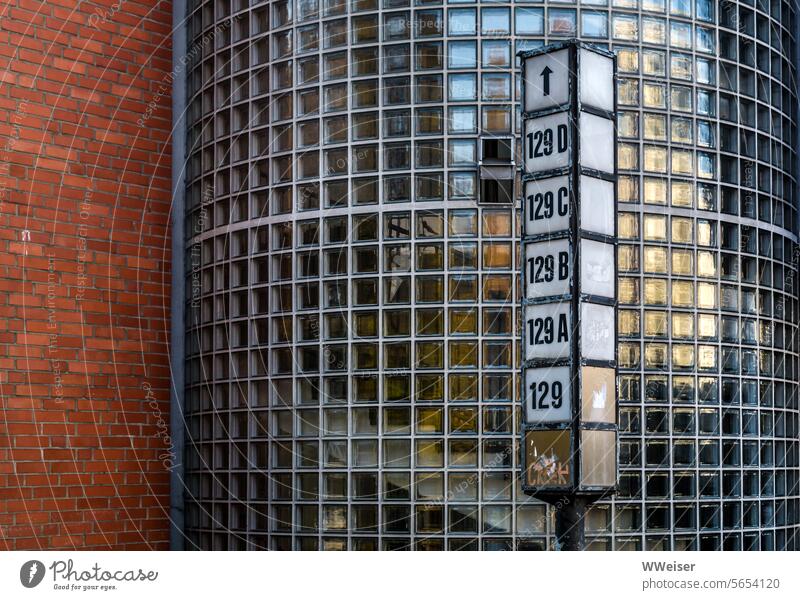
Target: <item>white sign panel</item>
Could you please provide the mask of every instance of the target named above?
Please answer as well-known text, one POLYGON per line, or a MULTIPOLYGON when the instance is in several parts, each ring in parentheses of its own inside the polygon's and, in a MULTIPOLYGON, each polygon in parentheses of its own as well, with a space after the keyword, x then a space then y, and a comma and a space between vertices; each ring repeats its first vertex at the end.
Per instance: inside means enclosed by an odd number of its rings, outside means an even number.
POLYGON ((614 263, 614 249, 612 245, 596 241, 581 239, 580 264, 580 275, 581 293, 613 299, 615 290, 614 263))
POLYGON ((613 307, 591 303, 583 302, 580 307, 581 349, 581 358, 590 359, 612 361, 615 355, 615 312, 613 307))
POLYGON ((544 234, 569 229, 569 180, 567 176, 558 177, 524 182, 525 217, 525 235, 533 235, 544 234))
POLYGON ((581 229, 606 235, 613 236, 615 232, 615 222, 616 216, 615 207, 614 184, 608 181, 582 175, 580 179, 580 190, 581 198, 580 207, 581 229))
POLYGON ((525 417, 527 423, 560 422, 572 420, 571 389, 571 375, 569 367, 548 367, 544 368, 530 368, 525 371, 525 417))
POLYGON ((580 49, 580 85, 580 99, 581 103, 611 112, 614 110, 614 91, 613 62, 610 58, 585 49, 580 49))
POLYGON ((570 70, 569 49, 564 49, 554 52, 531 57, 525 59, 525 102, 524 111, 530 112, 563 105, 569 101, 569 78, 570 70))
POLYGON ((526 298, 540 298, 568 294, 570 290, 570 247, 568 238, 531 243, 525 243, 525 271, 526 277, 525 294, 526 298))
POLYGON ((584 112, 583 111, 580 115, 580 155, 579 159, 582 167, 614 174, 614 160, 615 156, 614 135, 614 121, 584 112))
POLYGON ((525 360, 566 358, 570 356, 570 343, 572 332, 570 301, 550 304, 531 305, 525 306, 525 360))
MULTIPOLYGON (((525 172, 531 173, 564 167, 569 164, 570 148, 570 138, 569 113, 563 112, 525 121, 523 147, 525 172)), ((609 142, 613 147, 613 141, 609 142)))

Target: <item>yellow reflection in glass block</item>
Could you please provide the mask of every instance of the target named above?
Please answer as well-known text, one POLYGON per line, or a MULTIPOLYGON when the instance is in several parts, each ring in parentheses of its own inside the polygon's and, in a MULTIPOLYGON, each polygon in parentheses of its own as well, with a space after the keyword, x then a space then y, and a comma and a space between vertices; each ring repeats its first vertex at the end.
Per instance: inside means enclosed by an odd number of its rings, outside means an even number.
POLYGON ((706 339, 712 339, 716 338, 718 334, 717 321, 716 315, 704 314, 698 314, 698 337, 706 339))
POLYGON ((639 124, 638 113, 624 111, 619 113, 618 122, 618 135, 621 137, 634 138, 638 138, 639 124))
POLYGON ((639 312, 634 310, 618 310, 618 321, 619 335, 626 336, 635 336, 639 334, 640 328, 640 321, 639 312))
POLYGON ((666 141, 666 115, 650 114, 649 113, 644 115, 644 139, 651 140, 666 141))
POLYGON ((645 335, 648 336, 665 337, 667 334, 667 313, 662 311, 653 311, 647 310, 644 315, 645 321, 645 335))
POLYGON ((692 256, 693 252, 690 250, 682 250, 672 249, 672 273, 675 275, 692 275, 692 256))
POLYGON ((717 307, 717 284, 700 282, 697 286, 697 303, 698 307, 708 309, 717 307))
POLYGON ((692 282, 682 281, 673 281, 672 288, 672 304, 675 306, 692 306, 694 302, 694 288, 692 282))
POLYGON ((639 246, 622 245, 618 247, 618 269, 623 272, 635 272, 639 270, 639 246))
POLYGON ((666 241, 667 237, 667 230, 666 217, 663 215, 654 215, 646 214, 644 217, 644 239, 648 241, 666 241))
POLYGON ((693 236, 693 224, 692 219, 681 217, 672 217, 672 228, 671 235, 673 243, 678 243, 687 244, 692 242, 693 236))
POLYGON ((691 207, 693 204, 693 186, 689 182, 677 181, 672 181, 671 186, 671 202, 673 206, 691 207))
POLYGON ((638 226, 638 214, 633 213, 621 212, 618 216, 618 237, 621 239, 638 239, 639 235, 638 226))
POLYGON ((619 202, 635 203, 639 203, 639 181, 637 177, 625 176, 620 175, 618 179, 618 183, 617 187, 618 191, 618 198, 619 202))
POLYGON ((673 118, 671 124, 671 140, 676 143, 691 144, 693 140, 693 128, 692 121, 688 119, 678 118, 673 118))
POLYGON ((617 67, 619 72, 637 73, 639 70, 639 54, 637 50, 625 48, 617 51, 617 67))
POLYGON ((649 177, 644 178, 644 203, 649 204, 665 205, 667 200, 666 195, 667 187, 666 180, 649 177))
POLYGON ((618 298, 621 303, 628 304, 637 304, 639 301, 639 280, 633 278, 621 277, 618 281, 618 298))
POLYGON ((694 346, 681 344, 676 344, 672 346, 672 359, 674 368, 691 368, 694 364, 694 346))
POLYGON ((672 150, 671 172, 675 175, 691 175, 693 172, 693 156, 691 151, 676 150, 672 150))
POLYGON ((717 347, 701 345, 698 348, 698 368, 706 370, 716 370, 717 366, 717 347))
POLYGON ((667 364, 667 345, 660 343, 645 343, 645 368, 666 368, 667 364))
POLYGON ((689 339, 694 336, 694 318, 692 314, 688 313, 683 313, 673 312, 672 317, 672 335, 674 338, 689 339))
POLYGON ((646 171, 658 173, 666 173, 667 169, 667 152, 665 148, 656 146, 645 145, 644 150, 644 168, 646 171))
POLYGON ((644 248, 644 271, 650 273, 667 273, 667 249, 663 247, 658 247, 648 246, 644 248))
POLYGON ((660 279, 645 279, 644 286, 644 301, 645 305, 665 305, 667 302, 667 281, 660 279))
POLYGON ((698 251, 698 276, 705 277, 715 277, 717 274, 716 259, 716 255, 710 252, 704 251, 698 251))
POLYGON ((640 348, 638 343, 619 343, 618 360, 620 368, 638 368, 640 361, 640 348))
POLYGON ((617 148, 618 158, 618 168, 625 170, 633 170, 638 169, 638 145, 619 143, 617 148))
POLYGON ((666 108, 666 89, 663 84, 647 83, 643 83, 643 106, 650 108, 666 108))
POLYGON ((665 54, 663 51, 655 50, 645 50, 643 53, 643 74, 663 77, 666 73, 665 54))
POLYGON ((476 309, 450 309, 450 318, 449 329, 451 334, 477 334, 477 313, 476 309))

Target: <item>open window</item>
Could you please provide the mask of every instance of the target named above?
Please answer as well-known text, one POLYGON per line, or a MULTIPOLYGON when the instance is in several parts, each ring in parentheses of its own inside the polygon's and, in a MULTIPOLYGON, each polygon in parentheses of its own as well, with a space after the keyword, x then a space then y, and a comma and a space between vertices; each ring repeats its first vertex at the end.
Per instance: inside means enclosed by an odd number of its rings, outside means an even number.
POLYGON ((514 177, 498 179, 485 176, 484 171, 484 167, 481 170, 481 193, 480 202, 491 204, 509 204, 514 202, 514 177))
POLYGON ((481 140, 482 142, 482 160, 484 164, 512 164, 512 140, 501 138, 485 138, 481 140))
POLYGON ((481 139, 480 194, 480 202, 491 204, 509 204, 515 202, 514 189, 515 171, 513 159, 513 140, 509 138, 501 138, 487 137, 481 139))

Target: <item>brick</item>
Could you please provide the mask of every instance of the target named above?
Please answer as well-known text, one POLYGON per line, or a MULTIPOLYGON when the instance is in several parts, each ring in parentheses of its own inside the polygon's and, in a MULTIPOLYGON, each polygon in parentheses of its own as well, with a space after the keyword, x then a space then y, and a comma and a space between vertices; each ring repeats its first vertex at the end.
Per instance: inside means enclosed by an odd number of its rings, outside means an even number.
POLYGON ((135 122, 170 74, 170 5, 153 0, 130 0, 114 18, 92 28, 90 18, 101 5, 70 0, 5 0, 0 39, 0 138, 19 133, 0 170, 0 183, 7 188, 0 204, 0 323, 0 380, 3 384, 0 433, 0 549, 166 549, 169 543, 168 499, 169 475, 159 458, 165 447, 140 384, 146 376, 166 420, 169 394, 168 335, 169 322, 170 98, 164 95, 143 132, 135 122), (31 239, 22 240, 21 230, 31 231, 31 239))

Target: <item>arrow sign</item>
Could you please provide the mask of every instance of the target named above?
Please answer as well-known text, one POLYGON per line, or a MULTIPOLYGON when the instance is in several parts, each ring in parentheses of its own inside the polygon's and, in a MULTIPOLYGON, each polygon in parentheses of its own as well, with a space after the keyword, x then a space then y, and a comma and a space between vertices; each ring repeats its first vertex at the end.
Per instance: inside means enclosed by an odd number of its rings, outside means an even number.
POLYGON ((524 93, 525 101, 524 111, 531 112, 565 105, 569 102, 570 94, 570 74, 574 69, 572 65, 573 59, 568 49, 564 48, 551 53, 534 55, 524 59, 525 71, 524 93))
POLYGON ((542 76, 543 80, 543 96, 550 96, 550 76, 553 71, 548 67, 550 66, 545 66, 540 75, 542 76))

